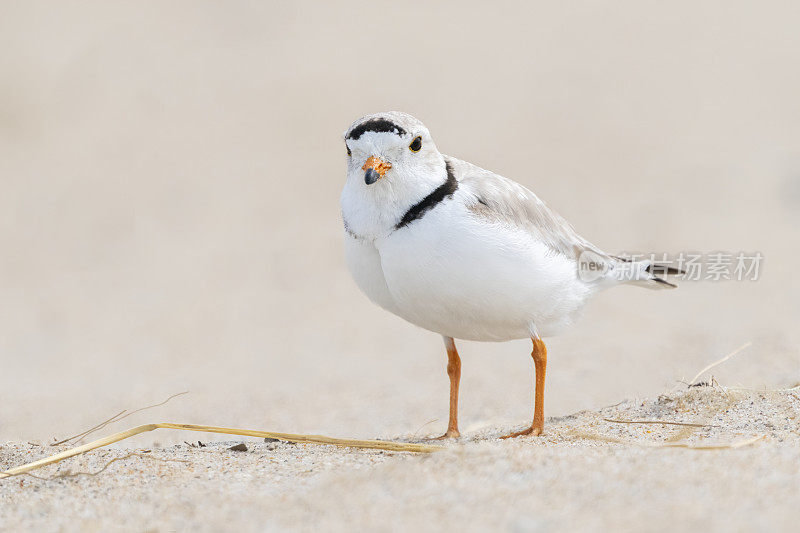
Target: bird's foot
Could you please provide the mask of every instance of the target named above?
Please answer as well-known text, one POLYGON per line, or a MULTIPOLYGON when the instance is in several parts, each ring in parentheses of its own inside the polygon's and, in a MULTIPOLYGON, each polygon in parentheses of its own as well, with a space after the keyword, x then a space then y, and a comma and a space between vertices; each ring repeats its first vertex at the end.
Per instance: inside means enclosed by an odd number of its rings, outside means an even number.
POLYGON ((543 431, 543 427, 541 426, 536 427, 532 425, 532 426, 524 430, 511 433, 500 437, 502 439, 514 438, 528 435, 537 436, 541 435, 543 431))
POLYGON ((460 433, 457 429, 453 429, 449 428, 444 434, 438 437, 436 437, 430 440, 442 440, 459 438, 460 437, 460 433))

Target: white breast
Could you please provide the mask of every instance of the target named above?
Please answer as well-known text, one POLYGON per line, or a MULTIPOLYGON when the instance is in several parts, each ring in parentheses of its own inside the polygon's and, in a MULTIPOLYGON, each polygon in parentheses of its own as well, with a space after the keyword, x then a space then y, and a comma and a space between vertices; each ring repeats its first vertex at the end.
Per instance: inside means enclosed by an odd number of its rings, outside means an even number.
POLYGON ((372 302, 393 313, 397 314, 397 308, 388 289, 381 264, 381 259, 377 249, 372 243, 363 239, 357 238, 346 232, 345 237, 345 253, 347 266, 358 287, 372 302))
POLYGON ((577 278, 574 261, 554 252, 522 230, 490 223, 470 212, 456 199, 442 203, 423 217, 375 242, 386 293, 377 290, 378 282, 370 283, 371 299, 412 323, 447 336, 463 339, 493 341, 528 337, 535 331, 542 335, 550 335, 569 324, 593 290, 577 278))

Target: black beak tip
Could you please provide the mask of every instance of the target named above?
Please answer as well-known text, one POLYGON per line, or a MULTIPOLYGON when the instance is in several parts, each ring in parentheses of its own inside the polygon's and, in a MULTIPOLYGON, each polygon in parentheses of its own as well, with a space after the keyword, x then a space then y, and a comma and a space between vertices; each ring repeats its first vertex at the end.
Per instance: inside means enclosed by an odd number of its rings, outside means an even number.
POLYGON ((364 180, 367 185, 370 185, 374 183, 379 179, 380 175, 376 170, 370 168, 365 171, 364 180))

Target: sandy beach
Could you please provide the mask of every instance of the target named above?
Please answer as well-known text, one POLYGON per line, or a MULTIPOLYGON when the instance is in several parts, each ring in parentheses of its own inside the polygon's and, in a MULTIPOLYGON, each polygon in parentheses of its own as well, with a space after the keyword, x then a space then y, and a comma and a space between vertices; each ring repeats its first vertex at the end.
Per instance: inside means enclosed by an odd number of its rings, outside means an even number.
POLYGON ((498 172, 532 189, 588 239, 609 252, 762 254, 759 279, 679 281, 678 290, 657 292, 625 287, 599 294, 570 333, 549 339, 544 436, 500 442, 499 434, 530 422, 532 407, 530 342, 457 343, 463 360, 460 413, 463 438, 430 455, 354 450, 160 429, 42 470, 0 481, 0 529, 9 531, 377 529, 627 530, 792 531, 800 518, 800 421, 800 338, 800 249, 800 12, 791 2, 646 4, 438 3, 434 6, 307 3, 252 3, 24 2, 0 7, 0 319, 0 469, 8 469, 65 448, 49 446, 114 416, 184 394, 96 431, 89 440, 144 423, 178 422, 363 439, 419 441, 446 428, 448 385, 441 339, 374 306, 357 290, 344 265, 339 197, 345 175, 343 132, 359 115, 389 109, 408 111, 426 122, 441 151, 498 172), (697 372, 747 343, 749 347, 697 378, 709 386, 688 387, 697 372), (623 423, 632 421, 669 421, 702 426, 623 423), (724 446, 710 451, 669 446, 724 446))
MULTIPOLYGON (((3 528, 49 530, 56 523, 70 530, 263 530, 438 529, 533 531, 565 528, 587 530, 628 529, 650 531, 690 529, 700 522, 717 530, 741 531, 752 530, 791 531, 798 517, 795 503, 800 496, 800 391, 762 392, 699 387, 645 401, 629 401, 597 411, 584 411, 551 420, 543 438, 498 441, 501 428, 478 429, 431 455, 347 449, 256 440, 183 443, 178 445, 100 451, 37 471, 36 477, 24 475, 2 481, 2 498, 7 510, 3 528), (620 422, 656 420, 676 425, 620 422), (245 441, 246 452, 229 450, 245 441)), ((0 450, 2 467, 36 459, 54 448, 32 443, 6 443, 0 450)), ((419 440, 417 435, 403 435, 400 440, 419 440)))

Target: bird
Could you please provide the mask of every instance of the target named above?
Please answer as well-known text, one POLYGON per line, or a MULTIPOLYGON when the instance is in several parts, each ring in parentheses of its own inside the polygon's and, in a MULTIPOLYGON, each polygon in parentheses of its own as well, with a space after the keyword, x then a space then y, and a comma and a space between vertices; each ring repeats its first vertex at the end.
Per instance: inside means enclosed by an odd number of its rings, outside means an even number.
POLYGON ((543 338, 556 335, 573 325, 587 301, 602 290, 626 283, 657 290, 677 287, 663 277, 683 273, 672 265, 645 260, 637 261, 605 253, 579 235, 567 221, 551 209, 530 190, 516 182, 465 161, 440 153, 427 127, 419 120, 404 112, 392 111, 362 116, 344 132, 347 157, 347 174, 340 198, 346 264, 357 286, 373 303, 412 324, 442 336, 447 356, 447 373, 450 383, 448 427, 438 439, 459 438, 458 407, 461 361, 454 340, 498 342, 531 338, 535 377, 533 418, 530 427, 502 436, 508 438, 541 434, 544 426, 544 397, 547 351, 543 338))

